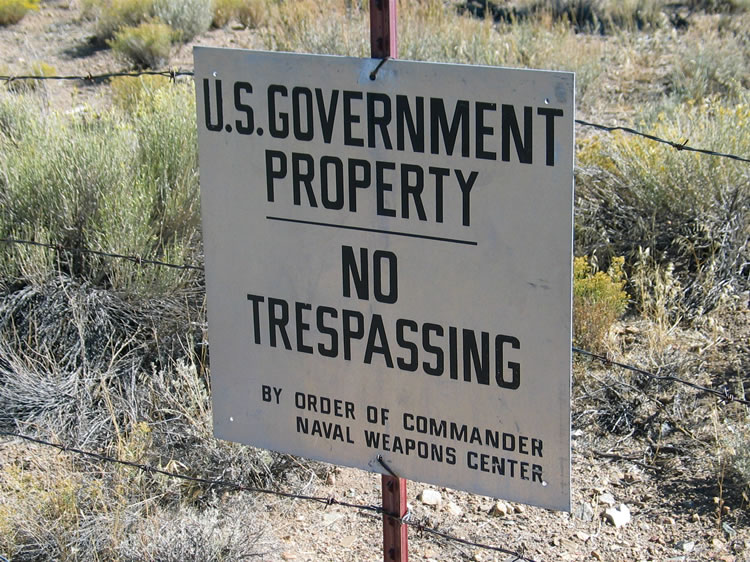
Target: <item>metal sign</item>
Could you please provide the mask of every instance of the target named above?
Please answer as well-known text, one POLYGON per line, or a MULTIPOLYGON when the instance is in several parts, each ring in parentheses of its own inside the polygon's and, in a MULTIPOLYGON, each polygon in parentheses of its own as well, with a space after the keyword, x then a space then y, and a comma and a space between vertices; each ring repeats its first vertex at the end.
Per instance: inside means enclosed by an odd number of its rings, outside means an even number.
POLYGON ((401 477, 555 509, 570 508, 570 374, 574 84, 570 73, 195 47, 194 54, 214 421, 216 437, 383 473, 378 455, 401 477))

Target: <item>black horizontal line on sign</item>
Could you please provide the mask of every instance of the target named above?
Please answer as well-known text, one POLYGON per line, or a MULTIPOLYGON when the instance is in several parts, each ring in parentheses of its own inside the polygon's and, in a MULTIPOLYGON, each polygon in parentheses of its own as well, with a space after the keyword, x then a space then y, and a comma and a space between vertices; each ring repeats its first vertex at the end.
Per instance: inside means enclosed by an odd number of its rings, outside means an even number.
POLYGON ((282 217, 266 216, 267 220, 311 225, 324 227, 359 231, 376 233, 437 241, 463 245, 477 246, 479 244, 475 241, 450 238, 395 231, 384 230, 371 228, 353 226, 296 219, 282 217))

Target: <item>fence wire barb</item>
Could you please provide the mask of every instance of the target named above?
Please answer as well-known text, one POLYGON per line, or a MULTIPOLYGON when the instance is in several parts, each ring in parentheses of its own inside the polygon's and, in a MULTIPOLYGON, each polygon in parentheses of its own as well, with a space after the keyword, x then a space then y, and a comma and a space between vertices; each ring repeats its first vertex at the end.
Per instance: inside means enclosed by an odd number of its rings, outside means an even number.
MULTIPOLYGON (((612 365, 641 374, 651 379, 682 384, 699 391, 711 394, 716 396, 725 403, 736 402, 750 406, 750 400, 739 398, 728 392, 709 388, 672 375, 658 375, 649 371, 630 365, 612 360, 604 356, 575 347, 571 347, 573 352, 593 358, 608 365, 612 365)), ((128 255, 85 249, 65 247, 58 245, 33 241, 7 238, 0 238, 0 243, 38 246, 52 249, 59 252, 84 253, 117 259, 124 259, 139 265, 149 265, 162 266, 176 269, 204 271, 204 267, 187 264, 176 264, 152 259, 148 259, 138 256, 128 255)), ((382 463, 382 457, 378 461, 390 472, 389 468, 382 463)))
MULTIPOLYGON (((194 76, 194 71, 189 70, 171 69, 169 70, 148 70, 104 73, 100 74, 40 76, 28 75, 0 75, 0 80, 9 83, 14 81, 37 80, 51 80, 68 81, 77 80, 93 82, 99 82, 116 77, 136 77, 147 75, 168 77, 172 81, 181 76, 194 76)), ((661 138, 657 136, 639 131, 630 127, 622 126, 608 126, 594 123, 579 119, 575 119, 575 123, 580 125, 594 128, 608 132, 620 131, 637 136, 643 137, 652 141, 665 144, 679 151, 689 151, 717 157, 727 158, 743 162, 750 163, 750 158, 727 153, 723 153, 711 150, 692 147, 687 145, 689 138, 681 143, 661 138)), ((387 59, 382 59, 381 64, 387 59)))
POLYGON ((612 365, 641 374, 654 380, 669 382, 676 382, 687 386, 699 391, 711 394, 716 396, 722 401, 727 403, 732 402, 736 402, 750 406, 750 400, 743 399, 735 396, 727 391, 721 391, 703 386, 672 375, 659 375, 634 366, 612 360, 607 357, 585 350, 574 347, 571 348, 573 352, 593 358, 607 365, 612 365))
POLYGON ((475 542, 448 534, 436 529, 410 520, 409 516, 397 517, 385 511, 381 506, 351 503, 339 500, 332 496, 325 497, 321 496, 303 495, 244 485, 224 479, 215 479, 191 476, 169 471, 150 465, 124 460, 62 444, 56 443, 14 432, 0 430, 0 435, 20 439, 29 442, 53 448, 66 452, 95 459, 99 461, 127 466, 148 473, 156 473, 169 477, 214 486, 219 486, 235 490, 301 500, 321 504, 325 506, 336 505, 346 508, 383 515, 424 532, 438 536, 446 540, 481 549, 499 552, 516 557, 513 559, 529 562, 536 562, 521 553, 497 546, 475 542))
POLYGON ((91 254, 109 258, 124 259, 132 262, 138 265, 153 265, 167 267, 175 269, 204 271, 204 267, 187 264, 176 264, 153 259, 149 259, 138 256, 106 252, 97 250, 65 247, 60 245, 19 239, 5 238, 0 238, 0 243, 10 244, 27 245, 48 248, 60 252, 64 252, 80 254, 91 254))
POLYGON ((608 132, 620 131, 637 136, 640 136, 655 142, 663 143, 679 151, 684 151, 695 152, 708 155, 732 159, 743 162, 750 162, 750 158, 747 158, 732 154, 718 152, 711 150, 692 147, 687 145, 688 139, 680 143, 661 138, 629 127, 621 126, 607 126, 593 123, 578 119, 574 121, 580 125, 594 128, 608 132))
POLYGON ((163 76, 169 78, 174 81, 177 77, 184 76, 194 76, 194 71, 175 69, 161 71, 151 70, 120 72, 80 75, 58 75, 46 76, 24 75, 0 75, 0 80, 9 83, 16 81, 37 80, 68 81, 78 81, 99 82, 117 77, 138 77, 146 75, 153 76, 163 76))

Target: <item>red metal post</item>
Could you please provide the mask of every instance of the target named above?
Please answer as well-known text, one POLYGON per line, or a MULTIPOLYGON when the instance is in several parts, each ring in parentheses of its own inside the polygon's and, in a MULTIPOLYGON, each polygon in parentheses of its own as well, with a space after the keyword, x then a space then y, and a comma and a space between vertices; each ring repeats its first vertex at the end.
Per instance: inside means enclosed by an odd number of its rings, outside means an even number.
MULTIPOLYGON (((398 58, 397 23, 397 0, 370 0, 371 58, 398 58)), ((383 519, 383 534, 384 562, 408 562, 408 526, 384 514, 383 519)), ((390 475, 382 475, 382 504, 385 512, 403 518, 407 512, 406 480, 390 475)))
MULTIPOLYGON (((408 562, 408 526, 384 514, 383 521, 384 562, 408 562)), ((407 511, 406 479, 382 474, 382 499, 383 509, 388 513, 404 517, 407 511)))
POLYGON ((396 9, 397 0, 370 0, 371 57, 374 58, 398 58, 397 24, 396 9))

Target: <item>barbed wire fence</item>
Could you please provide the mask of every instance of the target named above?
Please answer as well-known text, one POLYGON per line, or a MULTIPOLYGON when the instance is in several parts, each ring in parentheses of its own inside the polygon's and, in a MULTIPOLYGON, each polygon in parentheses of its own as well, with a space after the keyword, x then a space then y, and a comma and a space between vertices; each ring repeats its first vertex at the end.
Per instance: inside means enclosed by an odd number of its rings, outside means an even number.
MULTIPOLYGON (((20 440, 102 462, 127 466, 145 473, 160 474, 167 477, 235 491, 269 495, 319 504, 328 507, 333 505, 376 516, 384 516, 414 528, 420 532, 432 535, 448 541, 483 550, 492 551, 511 556, 513 560, 535 562, 523 553, 495 545, 477 542, 453 535, 414 519, 408 513, 404 518, 385 511, 381 506, 346 502, 333 497, 307 495, 244 485, 234 481, 182 474, 147 464, 129 461, 16 432, 0 430, 0 436, 20 440)), ((632 365, 614 360, 606 356, 573 346, 570 350, 575 354, 600 362, 606 366, 615 366, 661 382, 675 383, 714 397, 722 404, 737 403, 750 407, 750 400, 733 394, 727 389, 710 388, 673 375, 663 375, 632 365)), ((60 253, 97 255, 104 258, 125 260, 139 266, 151 266, 185 270, 204 271, 203 266, 192 264, 177 264, 142 256, 123 254, 101 250, 68 247, 57 244, 14 238, 0 238, 0 244, 32 246, 49 249, 60 253)), ((99 83, 119 77, 162 76, 174 81, 181 77, 191 77, 195 74, 190 70, 171 69, 162 71, 148 70, 80 75, 41 76, 27 75, 0 75, 0 81, 9 85, 17 81, 31 81, 48 80, 99 83)), ((618 131, 660 143, 679 151, 685 151, 750 163, 750 158, 742 156, 689 146, 686 141, 677 142, 624 126, 609 126, 576 119, 575 124, 611 133, 618 131)))
MULTIPOLYGON (((167 70, 144 70, 128 72, 115 72, 95 74, 77 75, 0 75, 0 82, 5 82, 7 86, 14 82, 33 81, 79 81, 91 83, 100 83, 114 78, 122 77, 160 76, 169 78, 173 82, 180 77, 194 77, 194 71, 175 68, 167 70)), ((678 151, 693 152, 711 156, 731 159, 742 162, 750 163, 750 158, 729 153, 723 153, 714 150, 694 147, 687 144, 688 139, 680 142, 662 138, 652 134, 643 132, 631 127, 618 125, 612 126, 594 123, 579 119, 575 119, 575 123, 581 126, 589 127, 611 133, 618 131, 637 136, 659 143, 664 144, 678 151)))

